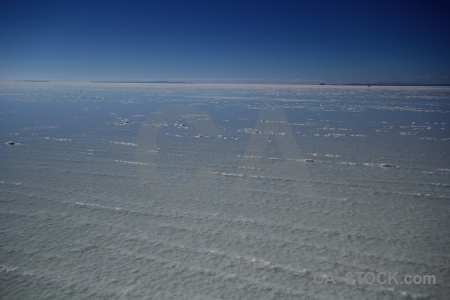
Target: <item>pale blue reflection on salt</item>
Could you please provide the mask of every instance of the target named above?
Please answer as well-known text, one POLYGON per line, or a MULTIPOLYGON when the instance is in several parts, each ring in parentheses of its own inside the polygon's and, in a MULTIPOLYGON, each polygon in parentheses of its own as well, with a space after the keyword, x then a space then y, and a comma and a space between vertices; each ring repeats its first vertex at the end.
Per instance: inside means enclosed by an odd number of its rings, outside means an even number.
POLYGON ((342 299, 420 297, 442 298, 450 291, 448 259, 450 149, 448 120, 450 89, 421 87, 375 87, 228 85, 177 85, 19 83, 1 85, 0 108, 0 191, 1 207, 0 298, 43 299, 121 298, 184 299, 260 299, 323 298, 342 299), (349 272, 391 272, 407 275, 436 275, 438 285, 354 285, 339 279, 335 285, 318 285, 313 274, 331 272, 338 278, 349 272))

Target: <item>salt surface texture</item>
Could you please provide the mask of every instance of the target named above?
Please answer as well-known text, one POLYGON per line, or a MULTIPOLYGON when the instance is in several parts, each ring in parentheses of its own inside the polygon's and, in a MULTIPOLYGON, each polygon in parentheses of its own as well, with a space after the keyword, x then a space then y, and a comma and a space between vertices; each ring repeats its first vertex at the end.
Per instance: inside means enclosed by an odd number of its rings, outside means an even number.
POLYGON ((0 85, 0 299, 404 299, 444 299, 450 292, 449 250, 450 246, 450 131, 448 121, 450 109, 450 88, 422 87, 375 87, 223 85, 13 83, 0 85), (347 272, 368 274, 397 273, 398 282, 406 275, 434 275, 436 284, 367 283, 348 280, 347 272))

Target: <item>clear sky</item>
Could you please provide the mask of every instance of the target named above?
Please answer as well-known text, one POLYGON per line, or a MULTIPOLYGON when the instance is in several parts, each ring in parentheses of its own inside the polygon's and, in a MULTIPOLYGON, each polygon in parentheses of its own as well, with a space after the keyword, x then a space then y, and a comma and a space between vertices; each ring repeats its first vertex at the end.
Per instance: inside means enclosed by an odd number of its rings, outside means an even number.
POLYGON ((330 83, 389 81, 406 82, 450 83, 450 18, 444 1, 396 1, 284 1, 209 0, 115 1, 82 0, 62 1, 32 1, 0 0, 0 80, 41 79, 64 81, 107 80, 157 80, 220 81, 265 81, 303 83, 325 82, 330 83))

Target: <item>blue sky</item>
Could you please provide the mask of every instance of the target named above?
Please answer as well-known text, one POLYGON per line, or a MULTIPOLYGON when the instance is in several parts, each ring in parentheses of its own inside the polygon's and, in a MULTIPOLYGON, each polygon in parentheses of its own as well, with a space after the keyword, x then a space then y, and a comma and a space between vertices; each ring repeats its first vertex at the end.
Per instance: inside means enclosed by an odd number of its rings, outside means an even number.
POLYGON ((1 0, 0 5, 0 80, 43 79, 62 81, 107 80, 185 80, 197 82, 277 82, 310 83, 322 82, 335 83, 387 81, 441 83, 450 83, 450 23, 444 1, 247 1, 187 1, 95 1, 19 1, 1 0))

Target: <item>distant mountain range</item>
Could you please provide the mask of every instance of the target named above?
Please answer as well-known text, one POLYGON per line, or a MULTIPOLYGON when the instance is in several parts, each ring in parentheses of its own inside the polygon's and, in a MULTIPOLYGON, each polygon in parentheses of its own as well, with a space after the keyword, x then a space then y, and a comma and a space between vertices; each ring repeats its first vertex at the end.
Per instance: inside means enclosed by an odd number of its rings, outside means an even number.
POLYGON ((51 82, 48 80, 14 80, 17 82, 51 82))
MULTIPOLYGON (((321 86, 328 85, 339 86, 450 86, 450 83, 437 83, 433 84, 429 83, 416 83, 394 82, 375 82, 371 83, 320 83, 321 86)), ((163 80, 145 81, 140 81, 126 80, 120 81, 106 80, 101 81, 89 81, 92 83, 118 83, 116 84, 125 83, 150 84, 194 84, 194 82, 182 81, 167 81, 163 80)), ((27 80, 15 80, 15 82, 45 83, 52 82, 49 80, 35 80, 29 79, 31 80, 25 79, 27 80)), ((260 84, 265 84, 264 82, 260 84)))
POLYGON ((151 83, 166 84, 164 83, 173 84, 189 84, 193 82, 175 81, 90 81, 93 83, 151 83))
POLYGON ((326 85, 338 85, 357 86, 450 86, 450 84, 442 83, 438 84, 420 83, 415 83, 395 82, 377 82, 373 83, 349 83, 329 84, 326 85))

